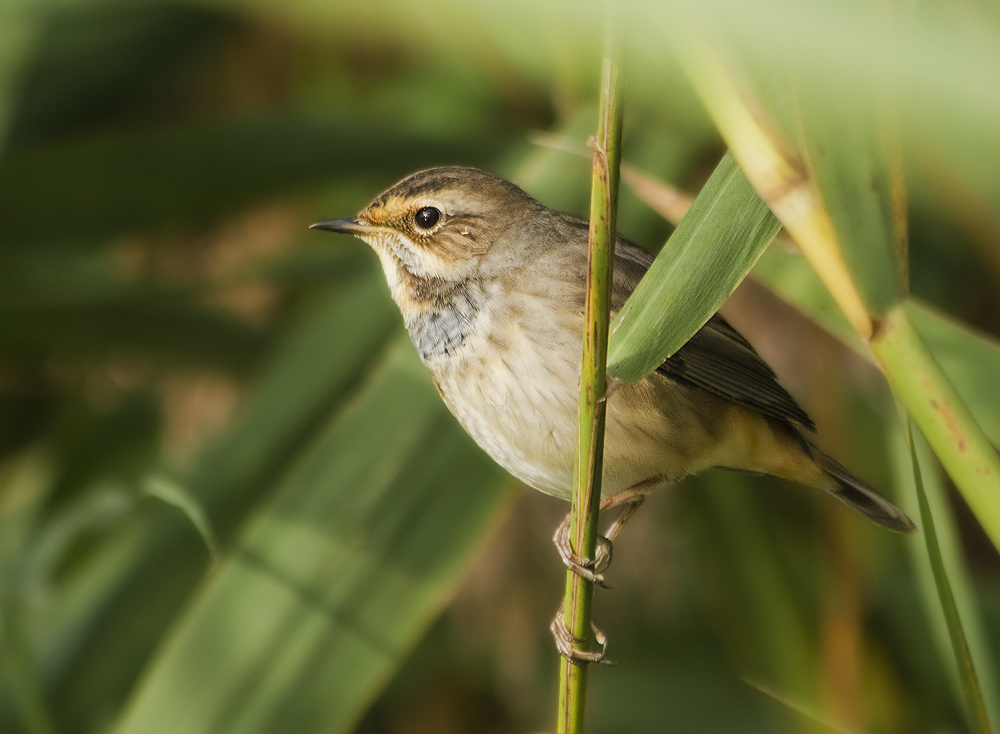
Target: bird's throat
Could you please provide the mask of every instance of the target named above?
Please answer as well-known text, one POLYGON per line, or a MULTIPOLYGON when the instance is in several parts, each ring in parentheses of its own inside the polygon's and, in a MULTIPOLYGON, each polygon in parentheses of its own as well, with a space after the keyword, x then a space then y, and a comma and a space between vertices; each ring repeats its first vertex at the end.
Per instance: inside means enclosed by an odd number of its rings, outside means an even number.
POLYGON ((428 363, 452 353, 461 347, 472 330, 479 316, 483 299, 480 288, 474 283, 466 283, 450 289, 414 294, 421 306, 405 315, 405 324, 412 340, 424 362, 428 363))

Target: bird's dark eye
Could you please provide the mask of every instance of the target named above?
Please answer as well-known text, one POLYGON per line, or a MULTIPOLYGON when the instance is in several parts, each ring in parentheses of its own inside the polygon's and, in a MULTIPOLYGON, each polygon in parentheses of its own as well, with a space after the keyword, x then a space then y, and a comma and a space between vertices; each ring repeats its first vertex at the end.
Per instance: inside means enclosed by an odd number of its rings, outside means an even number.
POLYGON ((434 227, 439 221, 441 217, 441 213, 439 209, 430 206, 423 207, 416 211, 414 215, 414 220, 417 227, 423 229, 428 230, 434 227))

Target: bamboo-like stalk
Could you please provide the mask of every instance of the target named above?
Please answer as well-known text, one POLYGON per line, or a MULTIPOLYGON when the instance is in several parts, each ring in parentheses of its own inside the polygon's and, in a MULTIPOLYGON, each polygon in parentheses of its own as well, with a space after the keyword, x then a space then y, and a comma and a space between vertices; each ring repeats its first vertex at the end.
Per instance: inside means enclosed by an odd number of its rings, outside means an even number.
MULTIPOLYGON (((574 472, 574 491, 571 512, 570 542, 575 553, 584 558, 594 558, 596 552, 601 484, 606 395, 606 363, 615 239, 623 106, 618 67, 606 58, 602 67, 601 108, 595 145, 589 237, 589 254, 579 411, 579 437, 574 472)), ((561 662, 557 729, 560 734, 575 734, 583 731, 587 667, 563 658, 561 662)), ((568 631, 579 641, 574 647, 581 650, 592 640, 591 621, 593 583, 568 570, 564 604, 564 622, 568 631)))
POLYGON ((962 493, 971 508, 996 547, 1000 548, 1000 457, 971 414, 911 324, 903 306, 896 308, 878 322, 878 328, 870 343, 871 350, 882 366, 893 389, 962 493))

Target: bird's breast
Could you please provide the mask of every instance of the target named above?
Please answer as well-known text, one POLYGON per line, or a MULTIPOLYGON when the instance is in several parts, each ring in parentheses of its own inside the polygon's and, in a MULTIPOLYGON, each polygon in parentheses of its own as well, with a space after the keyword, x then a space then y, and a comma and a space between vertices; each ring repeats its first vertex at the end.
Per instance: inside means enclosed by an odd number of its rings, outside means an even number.
MULTIPOLYGON (((580 313, 563 306, 549 295, 519 292, 514 296, 484 298, 478 302, 471 318, 462 310, 427 321, 411 334, 446 404, 465 429, 486 452, 512 474, 534 488, 568 500, 571 496, 574 457, 576 450, 583 318, 580 313), (456 325, 453 333, 435 335, 456 325)), ((691 391, 657 375, 615 390, 608 403, 602 495, 607 496, 648 481, 675 479, 701 467, 696 456, 689 456, 686 447, 703 445, 710 437, 691 406, 691 391)))
MULTIPOLYGON (((446 404, 477 443, 500 464, 524 482, 547 493, 568 498, 572 480, 572 464, 575 441, 581 345, 574 317, 553 312, 551 301, 524 295, 512 303, 484 302, 457 345, 455 339, 437 339, 452 345, 448 349, 424 350, 411 330, 411 334, 446 404)), ((424 335, 461 317, 445 315, 426 325, 424 335)))

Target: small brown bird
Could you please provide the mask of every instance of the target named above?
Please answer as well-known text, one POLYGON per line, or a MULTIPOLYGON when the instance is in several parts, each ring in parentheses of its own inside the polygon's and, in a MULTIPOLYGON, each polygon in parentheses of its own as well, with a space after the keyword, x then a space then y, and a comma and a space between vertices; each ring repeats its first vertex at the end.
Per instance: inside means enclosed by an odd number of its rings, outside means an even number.
MULTIPOLYGON (((318 222, 313 228, 356 235, 375 249, 413 342, 448 407, 478 444, 510 473, 538 490, 570 500, 576 440, 589 225, 576 217, 547 208, 512 183, 476 168, 442 167, 412 174, 377 197, 356 218, 318 222)), ((690 341, 645 379, 613 389, 607 405, 602 508, 625 504, 623 518, 653 489, 709 467, 721 467, 777 476, 827 491, 881 525, 897 532, 912 532, 915 526, 902 511, 802 436, 801 429, 815 429, 812 421, 775 379, 774 373, 740 334, 716 314, 690 341)), ((651 255, 619 236, 614 265, 612 312, 620 309, 652 262, 651 255)))

